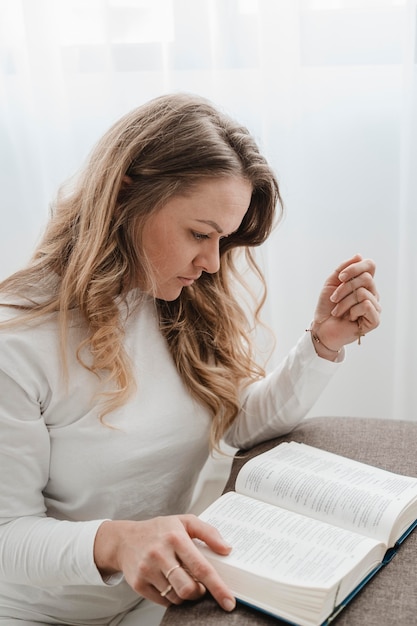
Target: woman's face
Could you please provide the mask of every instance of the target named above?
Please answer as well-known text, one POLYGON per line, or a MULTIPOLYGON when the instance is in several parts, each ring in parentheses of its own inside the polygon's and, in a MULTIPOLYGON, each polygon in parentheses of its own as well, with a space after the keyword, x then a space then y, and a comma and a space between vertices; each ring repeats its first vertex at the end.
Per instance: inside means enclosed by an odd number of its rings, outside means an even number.
POLYGON ((154 283, 153 296, 168 301, 176 300, 183 288, 190 285, 201 276, 203 272, 214 273, 218 271, 220 266, 219 241, 237 230, 250 204, 252 187, 248 181, 237 177, 230 178, 210 179, 199 183, 183 195, 174 196, 157 212, 149 218, 143 229, 143 248, 151 268, 154 283))

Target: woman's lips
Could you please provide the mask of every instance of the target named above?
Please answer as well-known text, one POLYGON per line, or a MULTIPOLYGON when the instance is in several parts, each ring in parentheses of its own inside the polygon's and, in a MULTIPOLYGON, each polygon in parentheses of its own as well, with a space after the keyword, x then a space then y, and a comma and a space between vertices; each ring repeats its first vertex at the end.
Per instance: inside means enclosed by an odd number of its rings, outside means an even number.
POLYGON ((195 277, 190 278, 186 277, 177 277, 184 286, 189 286, 195 282, 199 277, 200 279, 200 275, 195 277))

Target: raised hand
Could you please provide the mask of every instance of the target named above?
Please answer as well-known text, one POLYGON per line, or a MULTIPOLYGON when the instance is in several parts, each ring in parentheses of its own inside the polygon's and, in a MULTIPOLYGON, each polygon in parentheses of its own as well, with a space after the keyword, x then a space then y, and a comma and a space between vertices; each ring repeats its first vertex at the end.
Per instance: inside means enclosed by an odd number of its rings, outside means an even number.
POLYGON ((310 330, 318 354, 325 358, 334 360, 343 346, 356 340, 360 344, 361 338, 374 329, 379 325, 381 309, 379 298, 374 279, 375 271, 375 262, 371 259, 363 259, 361 255, 357 255, 339 265, 326 281, 320 295, 310 330))

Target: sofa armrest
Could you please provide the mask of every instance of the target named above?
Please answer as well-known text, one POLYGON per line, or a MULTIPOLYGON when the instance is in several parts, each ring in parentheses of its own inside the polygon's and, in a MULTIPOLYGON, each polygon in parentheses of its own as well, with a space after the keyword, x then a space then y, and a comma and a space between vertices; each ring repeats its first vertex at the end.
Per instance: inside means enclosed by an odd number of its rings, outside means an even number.
MULTIPOLYGON (((349 417, 318 417, 306 420, 288 435, 264 442, 249 450, 241 450, 236 454, 224 492, 233 490, 237 474, 243 464, 253 457, 284 441, 294 441, 301 442, 389 470, 407 475, 417 476, 417 422, 349 417)), ((407 626, 416 623, 417 607, 417 531, 402 544, 398 555, 370 581, 337 618, 337 626, 382 626, 388 624, 407 626)), ((204 624, 204 626, 278 626, 286 623, 240 604, 230 615, 224 612, 208 595, 202 601, 168 608, 160 626, 187 626, 204 624)))

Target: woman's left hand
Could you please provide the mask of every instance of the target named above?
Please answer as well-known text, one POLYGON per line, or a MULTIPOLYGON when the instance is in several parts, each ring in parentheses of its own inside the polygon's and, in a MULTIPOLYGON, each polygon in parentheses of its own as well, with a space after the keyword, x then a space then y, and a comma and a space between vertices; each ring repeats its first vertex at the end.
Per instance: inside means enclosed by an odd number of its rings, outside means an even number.
POLYGON ((371 259, 363 259, 361 255, 356 255, 350 259, 342 263, 329 277, 326 281, 320 295, 311 329, 312 336, 317 353, 324 358, 334 360, 342 347, 347 344, 358 341, 379 325, 381 309, 374 279, 375 269, 375 262, 371 259))

